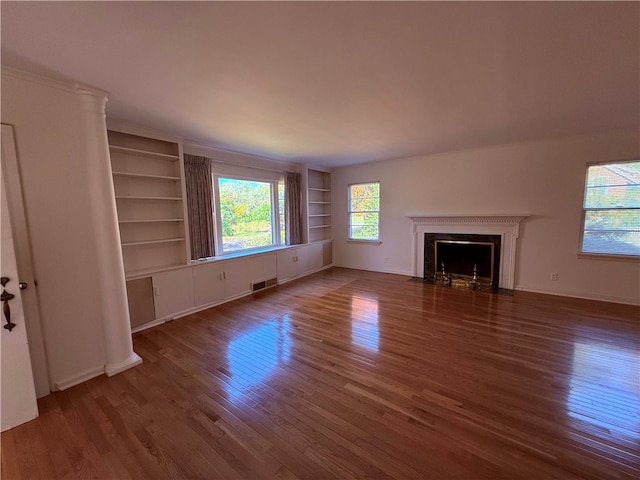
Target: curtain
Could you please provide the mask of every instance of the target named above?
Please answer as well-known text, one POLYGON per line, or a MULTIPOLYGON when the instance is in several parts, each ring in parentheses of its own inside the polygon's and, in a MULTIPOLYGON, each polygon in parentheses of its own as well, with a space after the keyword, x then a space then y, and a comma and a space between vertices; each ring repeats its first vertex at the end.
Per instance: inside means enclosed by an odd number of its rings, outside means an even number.
POLYGON ((302 243, 301 199, 301 177, 300 173, 292 172, 285 172, 285 219, 286 245, 294 245, 302 243))
POLYGON ((213 210, 213 190, 211 170, 211 159, 204 157, 184 154, 185 170, 185 183, 187 198, 187 205, 191 252, 191 258, 196 259, 214 256, 214 233, 213 210))

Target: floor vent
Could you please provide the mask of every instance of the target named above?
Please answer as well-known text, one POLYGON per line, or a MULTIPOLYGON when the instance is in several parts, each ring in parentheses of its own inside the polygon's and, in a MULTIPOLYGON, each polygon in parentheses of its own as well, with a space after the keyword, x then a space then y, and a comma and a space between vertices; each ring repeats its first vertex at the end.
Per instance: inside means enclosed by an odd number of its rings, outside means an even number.
POLYGON ((274 278, 263 281, 252 284, 252 291, 256 291, 273 286, 277 284, 277 278, 274 278))

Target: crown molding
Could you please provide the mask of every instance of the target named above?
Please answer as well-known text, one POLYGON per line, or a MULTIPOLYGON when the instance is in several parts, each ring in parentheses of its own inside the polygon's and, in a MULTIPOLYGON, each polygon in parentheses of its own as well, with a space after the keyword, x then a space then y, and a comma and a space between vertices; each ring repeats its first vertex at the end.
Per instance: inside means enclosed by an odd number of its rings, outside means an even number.
POLYGON ((105 91, 95 87, 74 81, 67 81, 53 78, 43 75, 2 65, 1 70, 2 75, 9 76, 18 79, 42 85, 59 90, 76 94, 80 92, 87 93, 108 98, 109 94, 105 91))
POLYGON ((161 140, 169 142, 177 143, 182 146, 183 142, 183 138, 181 136, 173 135, 161 130, 157 130, 140 125, 116 119, 110 118, 107 114, 107 129, 113 131, 161 140))
POLYGON ((26 71, 2 65, 1 70, 2 75, 10 76, 22 80, 43 85, 70 93, 75 93, 75 88, 76 82, 65 81, 26 71))
POLYGON ((109 96, 108 92, 86 84, 76 82, 74 85, 74 93, 81 95, 90 95, 95 97, 103 101, 108 101, 109 96))

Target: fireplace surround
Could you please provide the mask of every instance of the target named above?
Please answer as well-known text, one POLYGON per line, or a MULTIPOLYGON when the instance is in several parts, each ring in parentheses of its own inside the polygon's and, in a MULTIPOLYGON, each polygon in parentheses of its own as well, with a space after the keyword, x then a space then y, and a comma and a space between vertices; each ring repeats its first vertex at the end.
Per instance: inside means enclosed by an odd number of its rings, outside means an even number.
POLYGON ((513 290, 515 283, 516 253, 517 241, 520 231, 520 223, 529 215, 423 215, 408 217, 412 223, 414 246, 413 250, 414 260, 414 277, 425 278, 425 234, 474 235, 484 235, 499 236, 500 240, 499 256, 499 265, 497 275, 497 288, 513 290))

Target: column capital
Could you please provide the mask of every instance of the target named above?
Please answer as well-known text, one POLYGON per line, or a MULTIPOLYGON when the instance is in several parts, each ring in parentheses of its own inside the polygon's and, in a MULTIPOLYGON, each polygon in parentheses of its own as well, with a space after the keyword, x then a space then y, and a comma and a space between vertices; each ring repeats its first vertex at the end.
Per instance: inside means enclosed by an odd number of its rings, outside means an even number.
POLYGON ((77 82, 74 86, 74 90, 80 99, 85 109, 86 110, 101 115, 106 115, 106 104, 108 101, 108 92, 94 88, 77 82))

